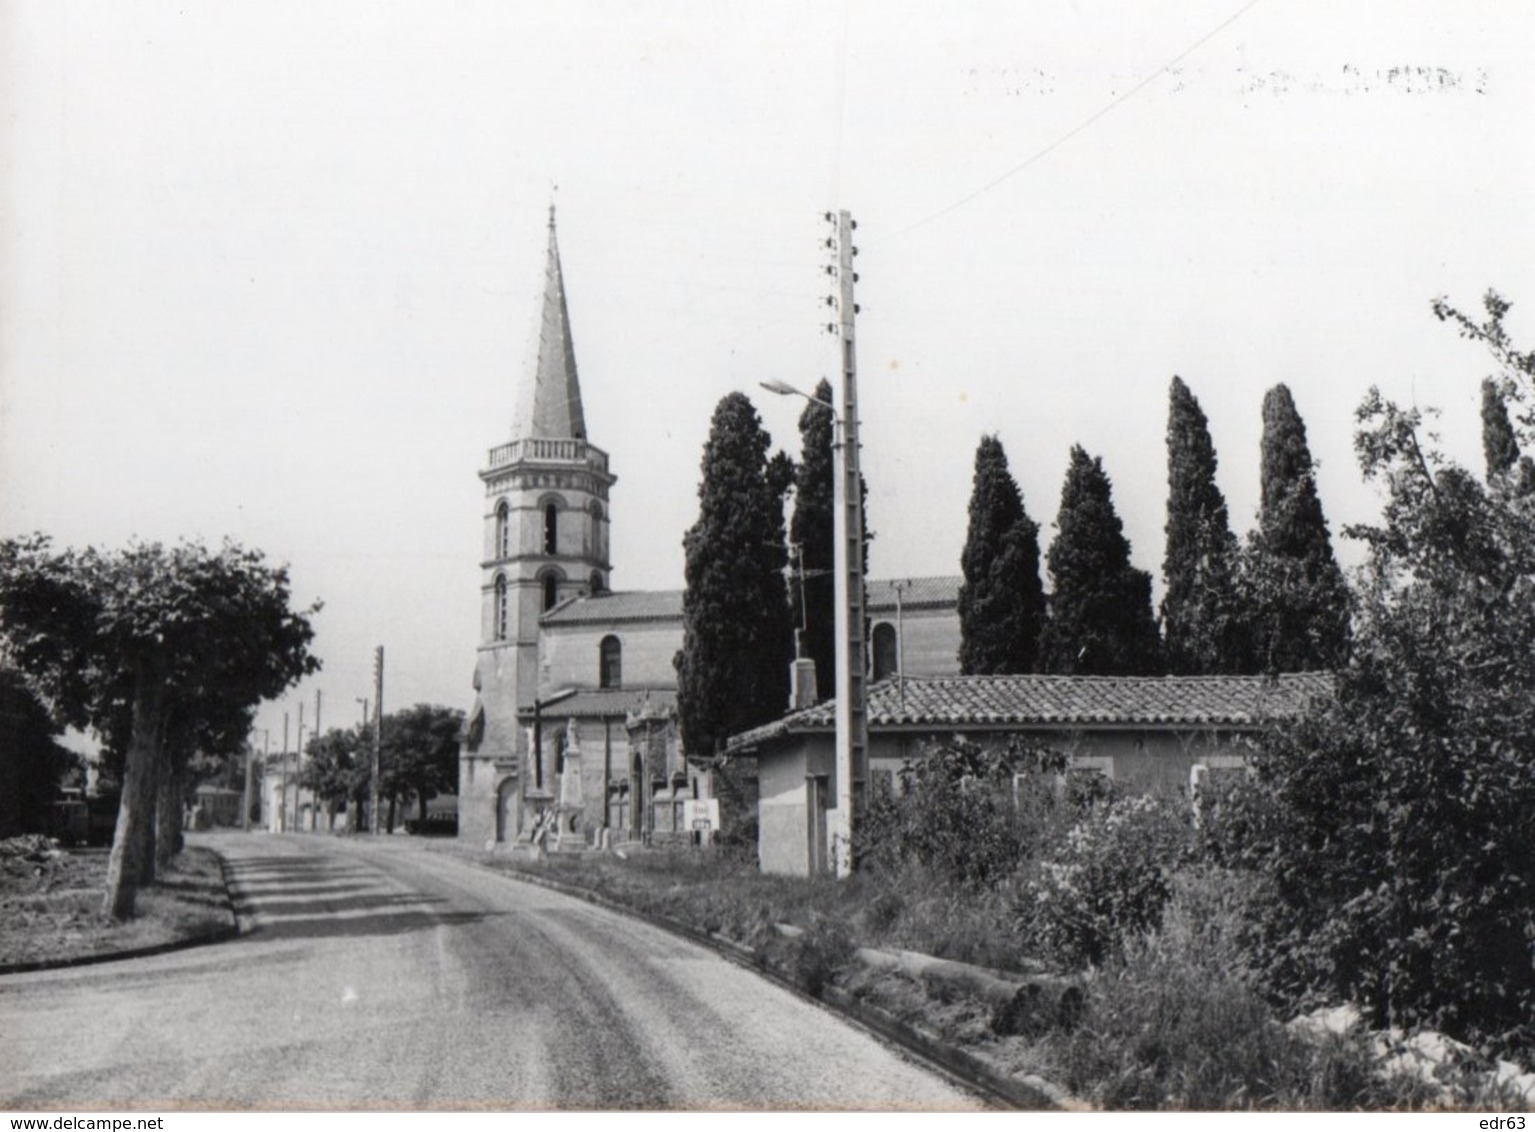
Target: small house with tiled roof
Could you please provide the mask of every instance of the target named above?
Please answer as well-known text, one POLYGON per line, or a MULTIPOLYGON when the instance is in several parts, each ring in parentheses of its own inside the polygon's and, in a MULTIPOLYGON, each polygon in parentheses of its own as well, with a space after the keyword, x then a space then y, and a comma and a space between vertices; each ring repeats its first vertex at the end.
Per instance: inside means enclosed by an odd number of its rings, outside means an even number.
MULTIPOLYGON (((1278 721, 1298 716, 1311 700, 1331 694, 1332 680, 1322 673, 1258 676, 1083 677, 1044 675, 904 677, 874 683, 868 694, 869 766, 872 779, 891 779, 903 764, 956 735, 984 746, 1003 744, 1018 736, 1067 754, 1074 768, 1095 772, 1136 791, 1185 791, 1194 775, 1244 767, 1255 736, 1278 721)), ((759 863, 766 872, 800 875, 823 871, 828 860, 825 811, 837 798, 835 758, 835 703, 823 702, 732 738, 725 753, 756 759, 758 782, 759 863)))

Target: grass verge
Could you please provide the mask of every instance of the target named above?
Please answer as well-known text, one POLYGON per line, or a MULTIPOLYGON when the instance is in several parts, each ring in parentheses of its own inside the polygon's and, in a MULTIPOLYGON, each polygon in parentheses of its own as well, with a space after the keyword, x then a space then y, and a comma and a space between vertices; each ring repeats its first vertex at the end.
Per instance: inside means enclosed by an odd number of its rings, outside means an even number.
POLYGON ((108 857, 105 849, 0 854, 0 968, 62 965, 171 945, 218 934, 233 928, 233 919, 219 857, 208 848, 185 848, 157 883, 139 891, 136 918, 120 924, 101 913, 108 857))

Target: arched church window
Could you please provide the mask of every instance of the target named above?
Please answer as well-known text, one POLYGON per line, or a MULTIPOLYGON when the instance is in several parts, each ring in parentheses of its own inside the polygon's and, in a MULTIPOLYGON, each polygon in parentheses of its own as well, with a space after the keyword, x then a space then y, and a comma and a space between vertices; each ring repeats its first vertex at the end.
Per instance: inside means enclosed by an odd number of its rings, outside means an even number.
POLYGON ((547 611, 553 607, 559 600, 558 588, 559 578, 555 573, 548 573, 542 576, 542 610, 547 611))
POLYGON ((551 502, 545 505, 543 512, 543 549, 546 554, 557 554, 558 540, 558 507, 551 502))
POLYGON ((873 670, 873 680, 880 680, 897 674, 898 666, 898 642, 895 627, 888 622, 880 622, 874 626, 872 638, 873 670))
POLYGON ((600 561, 605 560, 605 551, 602 538, 603 510, 601 504, 593 500, 590 505, 590 539, 589 546, 591 555, 600 561))
POLYGON ((502 500, 497 506, 495 524, 495 552, 497 558, 507 558, 510 554, 510 509, 506 500, 502 500))
POLYGON ((509 630, 509 612, 508 589, 506 575, 497 573, 494 584, 494 637, 498 640, 506 640, 509 630))
POLYGON ((606 689, 622 688, 622 647, 619 638, 609 634, 600 641, 599 672, 599 687, 606 689))
POLYGON ((595 570, 590 573, 588 590, 593 595, 603 593, 604 585, 603 578, 600 571, 595 570))

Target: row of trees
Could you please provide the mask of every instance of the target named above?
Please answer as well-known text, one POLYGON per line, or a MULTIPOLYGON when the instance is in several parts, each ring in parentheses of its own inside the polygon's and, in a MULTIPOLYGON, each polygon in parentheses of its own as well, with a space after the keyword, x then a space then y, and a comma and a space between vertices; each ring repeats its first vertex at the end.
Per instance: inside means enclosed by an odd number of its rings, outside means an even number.
MULTIPOLYGON (((686 750, 711 752, 733 734, 780 716, 788 701, 789 664, 798 632, 804 654, 816 662, 818 696, 828 699, 835 689, 833 461, 834 425, 831 384, 822 379, 800 418, 801 458, 797 463, 782 451, 769 455, 772 442, 750 400, 742 393, 730 393, 717 404, 703 455, 699 519, 685 536, 684 642, 676 657, 679 724, 686 750), (792 486, 795 505, 785 540, 784 500, 792 486)), ((872 534, 865 525, 864 566, 872 534)))
POLYGON ((1039 526, 1028 516, 999 439, 985 436, 978 447, 959 602, 962 672, 978 674, 1042 672, 1091 675, 1300 671, 1335 667, 1347 653, 1349 594, 1332 552, 1302 421, 1284 384, 1270 389, 1263 402, 1262 496, 1258 528, 1240 545, 1231 531, 1226 503, 1215 481, 1217 461, 1206 417, 1184 381, 1172 378, 1167 436, 1169 491, 1160 629, 1152 604, 1151 575, 1134 567, 1101 460, 1073 446, 1046 563, 1053 586, 1047 603, 1040 575, 1039 526))
MULTIPOLYGON (((1342 660, 1348 640, 1348 593, 1335 560, 1317 492, 1303 423, 1285 386, 1270 390, 1264 401, 1263 496, 1259 528, 1240 546, 1230 530, 1226 504, 1215 482, 1216 459, 1205 416, 1187 385, 1174 377, 1170 395, 1166 592, 1159 621, 1152 609, 1152 576, 1134 567, 1101 460, 1073 447, 1046 564, 1053 584, 1048 603, 1041 577, 1039 526, 1028 516, 1000 440, 987 435, 978 446, 959 601, 961 670, 967 673, 1054 672, 1071 674, 1208 673, 1331 668, 1342 660)), ((788 666, 798 629, 805 654, 816 661, 818 695, 827 699, 834 691, 833 390, 823 379, 800 418, 801 459, 777 452, 747 396, 731 393, 717 405, 702 460, 699 521, 685 535, 684 645, 677 657, 680 726, 688 750, 712 750, 731 735, 781 715, 788 700, 788 666), (794 506, 785 543, 784 498, 794 488, 794 506)))
MULTIPOLYGON (((380 741, 380 800, 387 805, 384 827, 392 833, 400 807, 415 802, 420 820, 426 819, 427 803, 438 795, 456 793, 458 782, 458 747, 465 714, 460 710, 436 705, 421 704, 384 716, 380 741)), ((299 772, 299 784, 323 802, 332 828, 337 814, 345 807, 347 829, 354 832, 371 796, 372 781, 373 725, 329 730, 306 744, 306 761, 299 772)))
POLYGON ((195 753, 224 754, 243 749, 256 706, 320 668, 309 650, 318 603, 301 612, 292 609, 286 568, 269 566, 261 553, 227 542, 215 552, 199 544, 136 544, 121 552, 56 550, 44 535, 0 541, 0 628, 6 660, 47 707, 54 722, 95 730, 122 767, 120 808, 109 863, 105 911, 118 920, 132 916, 136 894, 179 847, 185 780, 195 753))

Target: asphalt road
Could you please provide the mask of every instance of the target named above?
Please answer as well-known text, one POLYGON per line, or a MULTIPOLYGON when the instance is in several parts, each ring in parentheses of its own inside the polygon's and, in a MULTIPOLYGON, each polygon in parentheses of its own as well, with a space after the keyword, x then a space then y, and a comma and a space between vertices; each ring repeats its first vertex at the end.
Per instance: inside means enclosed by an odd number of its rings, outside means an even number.
POLYGON ((0 1109, 345 1108, 976 1109, 984 1103, 833 1016, 692 943, 577 900, 499 876, 399 838, 379 845, 319 837, 227 834, 208 840, 228 859, 253 930, 233 941, 150 958, 0 978, 0 1109))

